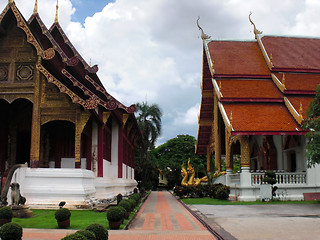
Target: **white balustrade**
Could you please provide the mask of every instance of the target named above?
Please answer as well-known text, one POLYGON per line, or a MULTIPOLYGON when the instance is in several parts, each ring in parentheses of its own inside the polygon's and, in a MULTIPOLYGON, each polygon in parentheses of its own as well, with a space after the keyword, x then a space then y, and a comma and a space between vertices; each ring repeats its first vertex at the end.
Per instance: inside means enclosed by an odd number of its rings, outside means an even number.
MULTIPOLYGON (((298 173, 299 172, 287 173, 281 172, 276 172, 276 184, 294 185, 299 184, 306 184, 306 173, 302 172, 298 173)), ((264 184, 264 182, 262 181, 265 175, 263 172, 252 172, 251 175, 251 184, 253 185, 257 185, 264 184)))

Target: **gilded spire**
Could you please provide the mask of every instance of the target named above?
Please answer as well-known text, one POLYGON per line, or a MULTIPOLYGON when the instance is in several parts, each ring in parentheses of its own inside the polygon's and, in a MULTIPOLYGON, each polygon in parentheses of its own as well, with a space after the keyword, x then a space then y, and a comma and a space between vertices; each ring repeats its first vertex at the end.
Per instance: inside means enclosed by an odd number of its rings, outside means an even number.
POLYGON ((58 23, 58 11, 59 7, 58 4, 58 0, 57 0, 56 9, 55 22, 56 23, 58 23))
POLYGON ((38 0, 35 0, 35 4, 33 13, 35 16, 38 12, 38 0))
POLYGON ((9 4, 13 4, 14 2, 14 0, 9 0, 8 2, 9 4))
POLYGON ((282 83, 285 87, 285 74, 283 73, 282 79, 282 83))
POLYGON ((254 29, 255 38, 257 39, 257 35, 262 34, 262 31, 259 31, 256 27, 252 20, 251 21, 251 17, 250 17, 252 13, 251 11, 249 15, 249 20, 252 25, 253 25, 254 29))
POLYGON ((200 17, 198 15, 197 24, 197 25, 199 29, 201 32, 201 36, 202 40, 205 40, 210 38, 210 36, 209 36, 206 34, 205 34, 203 30, 200 26, 198 20, 199 22, 200 17))

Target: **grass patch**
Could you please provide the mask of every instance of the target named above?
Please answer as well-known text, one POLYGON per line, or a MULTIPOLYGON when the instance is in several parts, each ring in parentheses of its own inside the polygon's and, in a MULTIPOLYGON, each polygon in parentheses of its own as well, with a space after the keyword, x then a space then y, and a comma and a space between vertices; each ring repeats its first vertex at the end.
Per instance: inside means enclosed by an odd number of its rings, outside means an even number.
MULTIPOLYGON (((11 222, 17 223, 24 228, 30 228, 51 229, 58 229, 58 227, 54 214, 56 210, 52 210, 32 209, 33 215, 31 218, 13 218, 11 222)), ((84 229, 88 226, 93 223, 97 223, 102 225, 107 229, 109 229, 108 221, 106 216, 106 212, 98 212, 91 210, 70 210, 71 214, 70 225, 69 229, 84 229)), ((138 208, 137 206, 134 211, 131 212, 129 219, 125 219, 123 224, 120 227, 120 229, 123 229, 131 218, 133 217, 138 208)))
POLYGON ((234 201, 222 200, 214 199, 206 197, 204 198, 185 198, 180 200, 186 204, 193 205, 199 204, 208 205, 250 205, 269 204, 318 204, 320 203, 318 200, 312 201, 283 201, 275 200, 268 202, 262 202, 258 200, 253 202, 234 201))

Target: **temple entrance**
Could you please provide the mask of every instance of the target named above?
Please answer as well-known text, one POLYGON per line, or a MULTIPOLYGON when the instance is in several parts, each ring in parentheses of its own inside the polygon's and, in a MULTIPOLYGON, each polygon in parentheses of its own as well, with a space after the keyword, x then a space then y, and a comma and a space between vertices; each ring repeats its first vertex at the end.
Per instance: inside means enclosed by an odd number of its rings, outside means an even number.
POLYGON ((62 168, 62 161, 67 162, 74 163, 75 151, 75 127, 74 123, 66 121, 52 121, 45 124, 41 127, 41 150, 40 154, 41 158, 40 167, 45 167, 62 168))
POLYGON ((18 99, 10 104, 4 100, 0 100, 0 109, 1 113, 0 122, 0 171, 3 172, 15 164, 22 164, 26 163, 30 164, 30 156, 31 134, 32 112, 33 104, 29 100, 23 99, 18 99))

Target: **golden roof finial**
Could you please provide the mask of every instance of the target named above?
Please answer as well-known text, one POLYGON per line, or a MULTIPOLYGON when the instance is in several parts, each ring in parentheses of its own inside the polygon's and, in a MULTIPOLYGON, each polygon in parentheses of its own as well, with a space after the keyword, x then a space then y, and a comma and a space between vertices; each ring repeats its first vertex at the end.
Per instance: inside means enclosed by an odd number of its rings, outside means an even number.
POLYGON ((249 20, 251 24, 252 26, 253 24, 255 37, 257 40, 257 35, 262 34, 262 31, 259 31, 256 27, 252 20, 251 21, 251 17, 250 17, 252 13, 251 11, 249 15, 249 20))
POLYGON ((35 0, 35 4, 33 13, 35 16, 38 12, 38 0, 35 0))
POLYGON ((212 36, 207 36, 209 35, 205 34, 203 30, 200 26, 198 20, 199 22, 200 17, 198 15, 197 24, 198 27, 200 31, 201 29, 201 36, 202 40, 205 40, 210 38, 212 36))
POLYGON ((9 0, 9 2, 8 0, 9 4, 13 4, 14 2, 14 0, 9 0))
POLYGON ((282 80, 282 84, 285 85, 285 74, 283 72, 282 80))
POLYGON ((300 102, 299 115, 302 116, 303 112, 303 107, 301 102, 300 102))
POLYGON ((273 59, 272 53, 270 53, 270 58, 269 56, 271 66, 273 66, 273 61, 272 63, 273 59))
POLYGON ((57 0, 56 7, 56 12, 55 19, 55 23, 58 23, 58 8, 59 8, 58 4, 58 0, 57 0))
POLYGON ((231 110, 229 119, 230 121, 230 127, 232 130, 232 121, 233 119, 232 112, 231 110))
POLYGON ((90 57, 89 67, 90 65, 90 68, 92 64, 91 59, 90 57))

